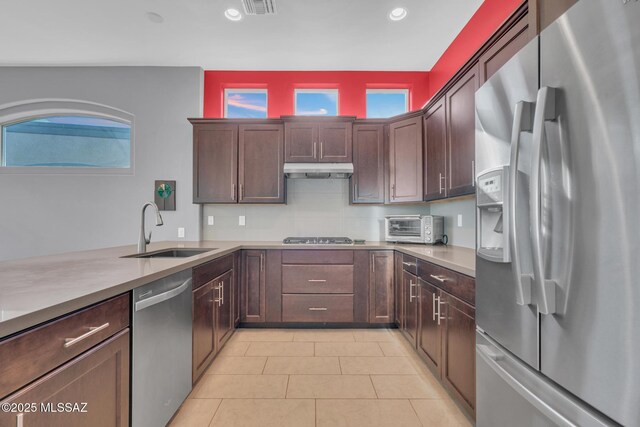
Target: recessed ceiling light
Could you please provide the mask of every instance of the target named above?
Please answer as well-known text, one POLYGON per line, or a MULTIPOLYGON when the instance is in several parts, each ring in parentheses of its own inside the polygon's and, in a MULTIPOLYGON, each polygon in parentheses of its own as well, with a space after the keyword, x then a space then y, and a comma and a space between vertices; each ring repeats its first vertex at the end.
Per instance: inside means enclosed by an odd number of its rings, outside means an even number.
POLYGON ((403 19, 407 16, 407 11, 405 8, 399 7, 398 8, 394 8, 389 14, 389 18, 393 21, 399 21, 403 19))
POLYGON ((163 22, 165 20, 164 19, 160 14, 153 12, 147 12, 146 15, 149 20, 153 23, 154 23, 158 24, 163 22))
POLYGON ((239 10, 232 8, 228 8, 224 13, 225 17, 230 20, 233 21, 238 21, 242 19, 242 16, 239 10))

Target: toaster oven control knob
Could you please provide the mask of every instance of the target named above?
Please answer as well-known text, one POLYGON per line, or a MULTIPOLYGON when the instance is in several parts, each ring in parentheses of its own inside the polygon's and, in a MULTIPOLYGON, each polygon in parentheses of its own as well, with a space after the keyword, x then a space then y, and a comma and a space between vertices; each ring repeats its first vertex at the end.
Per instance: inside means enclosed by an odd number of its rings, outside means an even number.
POLYGON ((427 230, 426 233, 428 235, 432 234, 431 233, 431 230, 427 230))

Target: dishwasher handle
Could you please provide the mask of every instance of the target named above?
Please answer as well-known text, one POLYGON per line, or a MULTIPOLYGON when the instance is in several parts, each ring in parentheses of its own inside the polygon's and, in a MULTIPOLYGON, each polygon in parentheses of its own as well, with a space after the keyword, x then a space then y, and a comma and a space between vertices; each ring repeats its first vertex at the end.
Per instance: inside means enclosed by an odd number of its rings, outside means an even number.
POLYGON ((185 282, 178 286, 170 290, 165 292, 142 300, 135 303, 135 311, 139 311, 162 302, 172 298, 180 294, 190 287, 192 283, 192 278, 188 278, 185 282))

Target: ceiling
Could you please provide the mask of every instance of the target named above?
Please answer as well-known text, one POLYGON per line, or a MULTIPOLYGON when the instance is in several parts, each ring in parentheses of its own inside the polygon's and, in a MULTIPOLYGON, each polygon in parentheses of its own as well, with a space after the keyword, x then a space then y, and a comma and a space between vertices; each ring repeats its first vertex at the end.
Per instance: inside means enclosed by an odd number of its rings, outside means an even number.
POLYGON ((484 0, 276 0, 277 15, 245 16, 240 22, 231 22, 223 16, 224 10, 232 6, 244 13, 240 0, 8 0, 3 2, 2 21, 0 28, 0 65, 117 65, 200 66, 206 69, 233 70, 396 70, 419 71, 429 70, 484 0), (403 21, 395 22, 388 19, 388 12, 396 6, 406 7, 409 15, 403 21), (146 12, 155 12, 164 18, 163 23, 152 23, 146 12))

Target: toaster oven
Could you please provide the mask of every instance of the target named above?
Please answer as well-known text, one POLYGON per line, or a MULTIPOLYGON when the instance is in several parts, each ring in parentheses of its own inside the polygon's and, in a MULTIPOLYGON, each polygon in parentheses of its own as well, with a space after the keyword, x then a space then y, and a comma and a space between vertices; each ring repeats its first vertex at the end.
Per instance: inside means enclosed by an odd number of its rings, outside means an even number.
POLYGON ((435 244, 443 241, 444 229, 444 219, 442 216, 424 215, 391 215, 385 217, 385 240, 388 242, 400 242, 430 244, 435 244))

